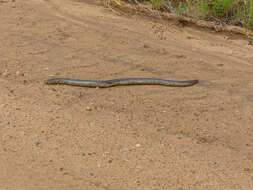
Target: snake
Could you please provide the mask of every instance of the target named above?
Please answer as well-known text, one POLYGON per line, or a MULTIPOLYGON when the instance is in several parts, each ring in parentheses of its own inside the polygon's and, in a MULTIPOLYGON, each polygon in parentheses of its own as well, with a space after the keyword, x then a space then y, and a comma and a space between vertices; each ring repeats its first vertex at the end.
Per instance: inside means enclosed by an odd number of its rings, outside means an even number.
POLYGON ((192 86, 198 83, 199 82, 198 80, 180 81, 167 80, 154 78, 125 78, 109 80, 100 81, 96 80, 81 80, 65 78, 54 78, 43 81, 48 85, 55 85, 59 84, 75 86, 84 87, 102 88, 106 88, 115 86, 134 85, 161 85, 173 87, 185 87, 192 86))

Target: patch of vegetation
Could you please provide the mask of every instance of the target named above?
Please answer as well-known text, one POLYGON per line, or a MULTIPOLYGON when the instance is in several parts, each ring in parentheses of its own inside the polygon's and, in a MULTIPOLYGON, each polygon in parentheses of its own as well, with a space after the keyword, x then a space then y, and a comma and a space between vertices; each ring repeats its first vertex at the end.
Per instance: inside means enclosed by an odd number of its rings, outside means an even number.
POLYGON ((162 1, 164 0, 151 0, 153 10, 154 9, 160 9, 162 5, 162 1))
MULTIPOLYGON (((253 29, 253 0, 122 0, 134 3, 140 3, 151 4, 152 8, 157 10, 168 11, 177 15, 180 15, 209 20, 211 19, 215 20, 219 20, 221 22, 234 25, 238 25, 249 28, 253 29)), ((113 1, 118 4, 120 4, 120 0, 104 0, 107 1, 113 1)))

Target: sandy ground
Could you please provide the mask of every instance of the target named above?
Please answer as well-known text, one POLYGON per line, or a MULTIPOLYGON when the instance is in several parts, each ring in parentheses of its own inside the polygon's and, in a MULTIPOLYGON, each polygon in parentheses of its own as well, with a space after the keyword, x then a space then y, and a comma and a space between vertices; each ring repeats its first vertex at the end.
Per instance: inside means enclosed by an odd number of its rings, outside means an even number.
POLYGON ((28 190, 32 189, 77 190, 91 189, 108 190, 145 190, 158 190, 162 189, 181 190, 233 190, 253 190, 253 46, 249 45, 247 40, 234 35, 219 34, 192 27, 181 27, 172 23, 144 18, 134 15, 121 15, 102 6, 101 2, 81 0, 1 0, 0 5, 0 166, 0 190, 28 190), (175 88, 160 86, 128 86, 103 89, 84 88, 68 86, 47 86, 42 81, 54 77, 69 77, 79 79, 96 79, 103 80, 130 77, 153 77, 174 80, 200 79, 200 84, 187 88, 175 88))

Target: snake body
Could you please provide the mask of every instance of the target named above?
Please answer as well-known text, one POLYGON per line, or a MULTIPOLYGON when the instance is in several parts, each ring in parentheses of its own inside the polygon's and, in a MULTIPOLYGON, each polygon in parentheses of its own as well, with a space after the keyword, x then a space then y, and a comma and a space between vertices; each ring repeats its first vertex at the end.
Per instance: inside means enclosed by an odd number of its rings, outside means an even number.
POLYGON ((198 80, 182 81, 177 81, 167 80, 152 78, 133 78, 117 79, 101 81, 93 80, 79 80, 64 78, 52 78, 54 79, 49 79, 45 81, 45 84, 51 85, 60 84, 76 86, 85 87, 93 87, 106 88, 115 86, 132 85, 161 85, 173 87, 185 87, 192 86, 198 83, 198 80))

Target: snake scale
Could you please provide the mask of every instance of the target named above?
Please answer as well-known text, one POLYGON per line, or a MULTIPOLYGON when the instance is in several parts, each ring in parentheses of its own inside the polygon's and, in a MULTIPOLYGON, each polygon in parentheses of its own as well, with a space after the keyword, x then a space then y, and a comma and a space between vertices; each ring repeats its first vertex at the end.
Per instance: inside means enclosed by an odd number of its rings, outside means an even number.
POLYGON ((115 86, 132 85, 161 85, 173 87, 185 87, 192 86, 198 83, 198 80, 180 81, 176 81, 160 79, 152 78, 129 78, 117 79, 101 81, 93 80, 79 80, 64 78, 52 78, 54 79, 49 79, 45 81, 45 84, 52 85, 60 84, 76 86, 85 87, 93 87, 106 88, 115 86))

